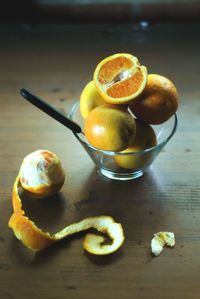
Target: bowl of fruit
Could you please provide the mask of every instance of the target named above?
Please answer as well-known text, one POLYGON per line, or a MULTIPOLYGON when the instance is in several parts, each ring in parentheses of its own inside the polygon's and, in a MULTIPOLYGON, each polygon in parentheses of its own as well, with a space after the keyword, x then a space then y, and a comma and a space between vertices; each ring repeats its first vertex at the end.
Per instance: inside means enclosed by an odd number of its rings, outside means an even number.
POLYGON ((173 83, 167 77, 157 74, 148 74, 146 67, 140 64, 137 58, 131 54, 119 53, 108 57, 102 60, 97 66, 94 72, 93 80, 84 87, 79 100, 72 108, 69 115, 70 119, 79 124, 82 129, 82 133, 74 133, 76 137, 94 162, 99 173, 111 179, 122 180, 128 180, 138 178, 144 174, 163 148, 173 136, 177 128, 177 123, 178 93, 173 83))

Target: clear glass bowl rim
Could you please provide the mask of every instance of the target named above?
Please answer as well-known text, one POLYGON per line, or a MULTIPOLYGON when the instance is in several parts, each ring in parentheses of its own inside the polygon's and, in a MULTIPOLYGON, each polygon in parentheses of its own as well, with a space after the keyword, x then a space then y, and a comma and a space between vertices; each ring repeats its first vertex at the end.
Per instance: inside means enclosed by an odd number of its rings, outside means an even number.
MULTIPOLYGON (((156 150, 163 147, 172 137, 176 131, 177 129, 178 121, 178 117, 176 112, 170 117, 174 117, 174 124, 170 134, 160 143, 155 146, 142 151, 130 152, 126 153, 110 151, 99 149, 93 146, 81 139, 79 135, 84 135, 84 133, 83 132, 79 133, 73 132, 77 139, 87 147, 95 151, 97 151, 103 153, 103 154, 112 156, 119 155, 137 155, 142 154, 156 150)), ((69 114, 69 118, 72 120, 73 120, 73 116, 76 109, 79 104, 79 102, 76 102, 73 106, 69 114)))

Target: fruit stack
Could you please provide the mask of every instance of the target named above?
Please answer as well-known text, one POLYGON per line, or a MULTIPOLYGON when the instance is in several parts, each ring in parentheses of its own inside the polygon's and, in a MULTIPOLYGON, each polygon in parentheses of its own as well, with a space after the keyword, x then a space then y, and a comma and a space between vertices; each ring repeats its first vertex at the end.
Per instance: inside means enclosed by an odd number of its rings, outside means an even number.
MULTIPOLYGON (((97 66, 94 72, 93 80, 86 85, 81 94, 80 101, 80 110, 84 120, 84 133, 86 138, 91 145, 99 149, 108 151, 128 153, 142 151, 157 145, 156 135, 151 125, 158 125, 167 121, 176 111, 178 107, 178 93, 173 83, 167 78, 161 75, 155 74, 148 74, 147 68, 139 63, 138 58, 130 54, 124 53, 119 53, 108 57, 101 61, 97 66)), ((114 158, 119 167, 130 168, 134 167, 134 157, 125 158, 119 155, 114 158)))

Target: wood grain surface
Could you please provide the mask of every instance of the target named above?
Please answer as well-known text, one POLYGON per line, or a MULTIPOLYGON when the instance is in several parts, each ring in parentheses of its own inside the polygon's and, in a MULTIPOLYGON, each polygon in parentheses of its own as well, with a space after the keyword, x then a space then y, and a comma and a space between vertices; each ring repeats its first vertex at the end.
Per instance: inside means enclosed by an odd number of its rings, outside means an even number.
POLYGON ((200 286, 200 115, 200 43, 199 36, 200 24, 164 24, 150 24, 146 29, 137 24, 111 25, 107 24, 37 25, 0 26, 0 299, 45 298, 52 299, 57 298, 84 299, 153 298, 182 299, 199 298, 200 286), (125 182, 109 180, 99 175, 92 161, 70 131, 28 103, 20 96, 19 91, 23 87, 29 89, 67 115, 75 102, 79 100, 80 94, 85 84, 92 79, 94 68, 100 60, 107 56, 119 52, 133 53, 148 67, 149 73, 159 73, 171 79, 177 87, 180 97, 178 114, 179 120, 178 130, 145 175, 139 179, 125 182), (72 223, 88 216, 109 215, 122 224, 125 235, 125 242, 117 252, 109 256, 94 256, 84 252, 83 245, 84 233, 73 236, 39 253, 32 252, 16 239, 7 224, 12 212, 12 186, 24 156, 38 149, 47 149, 56 153, 61 160, 66 173, 66 181, 60 193, 53 197, 45 200, 23 201, 23 206, 26 213, 43 230, 53 233, 72 223), (173 249, 165 248, 159 257, 151 257, 150 244, 153 234, 159 231, 171 231, 175 233, 176 245, 173 249))

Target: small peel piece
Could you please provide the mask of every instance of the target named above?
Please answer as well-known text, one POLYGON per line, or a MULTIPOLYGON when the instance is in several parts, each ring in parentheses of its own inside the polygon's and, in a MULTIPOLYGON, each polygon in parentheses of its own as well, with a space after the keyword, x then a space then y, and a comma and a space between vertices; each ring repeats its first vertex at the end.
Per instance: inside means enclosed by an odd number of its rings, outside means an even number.
POLYGON ((175 237, 173 232, 159 232, 154 234, 154 237, 151 241, 151 250, 154 255, 157 256, 160 254, 163 249, 165 245, 172 247, 175 246, 175 237))
POLYGON ((10 228, 12 228, 15 235, 26 246, 31 249, 35 251, 39 251, 44 249, 53 244, 73 234, 93 228, 102 233, 108 235, 111 240, 112 240, 111 244, 103 244, 106 239, 104 236, 96 235, 92 233, 87 234, 84 241, 84 249, 93 254, 100 255, 110 254, 117 250, 122 244, 124 240, 124 235, 122 227, 120 223, 116 223, 112 217, 108 216, 103 216, 89 217, 82 220, 80 222, 74 223, 66 227, 59 232, 51 236, 48 232, 44 232, 36 226, 34 222, 29 219, 22 208, 22 204, 21 199, 19 195, 19 189, 21 185, 19 174, 14 182, 13 191, 13 213, 10 219, 8 224, 10 228))

